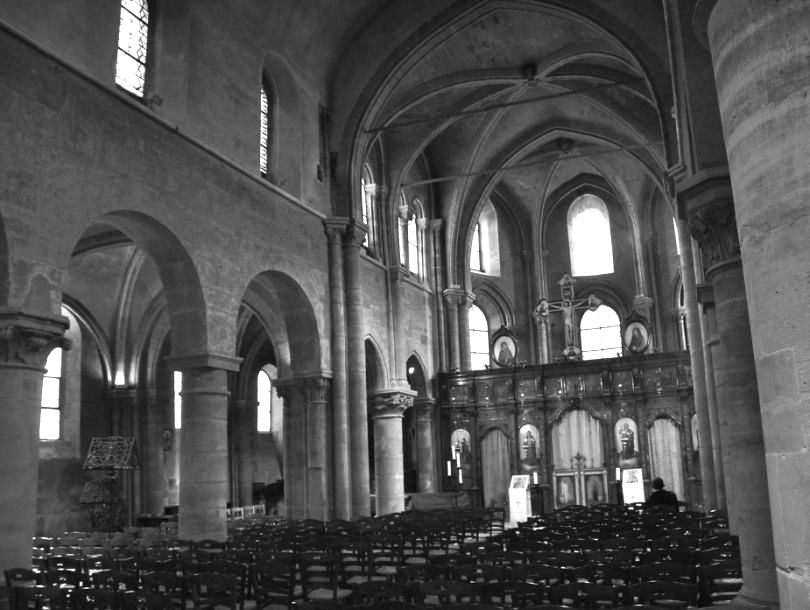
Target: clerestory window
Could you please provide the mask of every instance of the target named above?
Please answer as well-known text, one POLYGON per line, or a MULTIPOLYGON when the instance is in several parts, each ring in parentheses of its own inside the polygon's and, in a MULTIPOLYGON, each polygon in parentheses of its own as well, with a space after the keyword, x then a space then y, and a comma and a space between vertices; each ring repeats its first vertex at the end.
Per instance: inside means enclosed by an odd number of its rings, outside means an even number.
POLYGON ((567 216, 567 223, 571 270, 572 276, 593 276, 613 273, 614 269, 610 221, 607 206, 600 198, 592 194, 586 194, 576 198, 569 208, 567 216))
POLYGON ((274 107, 272 93, 272 88, 266 80, 262 85, 260 91, 260 118, 259 141, 259 168, 262 176, 267 177, 271 174, 269 172, 272 150, 273 132, 272 128, 274 107))
POLYGON ((147 0, 121 0, 115 80, 116 84, 132 94, 142 97, 144 93, 147 71, 147 62, 149 50, 149 33, 150 21, 149 4, 147 0))

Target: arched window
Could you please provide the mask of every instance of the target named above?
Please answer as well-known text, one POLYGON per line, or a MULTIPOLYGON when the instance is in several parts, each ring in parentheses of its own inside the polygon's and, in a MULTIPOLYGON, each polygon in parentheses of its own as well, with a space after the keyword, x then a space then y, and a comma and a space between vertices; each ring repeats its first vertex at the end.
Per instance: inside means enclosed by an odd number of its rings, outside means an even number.
POLYGON ((183 384, 183 375, 181 371, 173 371, 173 400, 174 422, 174 428, 178 430, 182 428, 182 396, 181 396, 183 384))
POLYGON ((364 240, 363 245, 369 255, 374 255, 376 247, 376 200, 377 188, 372 171, 368 164, 365 163, 361 179, 362 222, 367 226, 368 232, 364 240))
POLYGON ((275 395, 273 385, 273 379, 275 375, 275 366, 268 365, 258 372, 257 377, 257 432, 264 433, 268 433, 273 431, 273 426, 275 402, 275 395))
POLYGON ((483 369, 490 364, 489 325, 485 314, 479 307, 473 304, 470 308, 469 313, 469 325, 471 366, 473 370, 478 370, 483 369))
POLYGON ((497 214, 491 201, 487 201, 482 207, 477 221, 473 227, 473 233, 470 248, 470 270, 491 275, 500 275, 500 257, 497 214))
POLYGON ((144 94, 149 46, 149 7, 148 0, 121 0, 115 82, 118 86, 141 98, 144 94))
POLYGON ((272 128, 274 104, 273 103, 273 93, 271 85, 265 80, 262 84, 260 94, 259 165, 260 172, 262 176, 267 177, 270 175, 270 164, 272 148, 272 137, 273 133, 272 128))
POLYGON ((572 276, 592 276, 613 273, 614 269, 609 215, 606 204, 597 196, 590 194, 586 194, 576 198, 569 208, 567 216, 567 224, 572 276))
POLYGON ((403 192, 401 200, 399 219, 400 223, 400 263, 406 267, 411 274, 421 279, 423 275, 423 236, 424 216, 421 202, 418 198, 413 200, 408 206, 403 192))
POLYGON ((608 306, 602 305, 593 311, 587 309, 580 320, 580 337, 583 360, 591 360, 603 358, 614 358, 622 353, 621 331, 619 317, 615 310, 608 306))
POLYGON ((689 350, 689 345, 687 329, 687 309, 685 301, 685 293, 682 285, 681 284, 678 294, 678 331, 680 347, 681 350, 689 350))
POLYGON ((51 350, 47 358, 43 380, 39 436, 40 440, 59 440, 62 436, 61 429, 62 384, 63 350, 57 347, 51 350))

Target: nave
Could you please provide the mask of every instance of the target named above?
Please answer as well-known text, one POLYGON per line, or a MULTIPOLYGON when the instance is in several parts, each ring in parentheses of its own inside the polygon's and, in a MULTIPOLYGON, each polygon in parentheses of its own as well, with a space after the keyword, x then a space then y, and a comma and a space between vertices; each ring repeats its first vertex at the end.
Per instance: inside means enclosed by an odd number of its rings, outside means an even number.
POLYGON ((588 508, 572 506, 508 527, 503 509, 416 510, 354 521, 278 520, 262 516, 231 520, 227 542, 182 540, 169 528, 130 528, 118 534, 71 532, 55 538, 35 538, 32 565, 4 571, 14 610, 45 607, 56 610, 114 610, 164 608, 197 608, 333 610, 352 608, 413 610, 443 607, 485 610, 583 608, 665 608, 688 609, 728 604, 742 584, 738 538, 729 533, 724 513, 671 512, 636 504, 624 506, 602 504, 588 508))

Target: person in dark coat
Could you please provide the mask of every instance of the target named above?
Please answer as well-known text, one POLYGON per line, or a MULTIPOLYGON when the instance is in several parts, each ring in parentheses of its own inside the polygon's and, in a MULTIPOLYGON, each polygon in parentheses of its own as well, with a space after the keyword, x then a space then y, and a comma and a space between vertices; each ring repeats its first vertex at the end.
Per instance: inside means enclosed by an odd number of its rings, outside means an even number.
POLYGON ((652 483, 653 491, 646 500, 646 505, 651 507, 654 506, 669 507, 672 512, 679 512, 679 503, 676 494, 668 490, 664 489, 665 485, 663 480, 657 476, 652 483))

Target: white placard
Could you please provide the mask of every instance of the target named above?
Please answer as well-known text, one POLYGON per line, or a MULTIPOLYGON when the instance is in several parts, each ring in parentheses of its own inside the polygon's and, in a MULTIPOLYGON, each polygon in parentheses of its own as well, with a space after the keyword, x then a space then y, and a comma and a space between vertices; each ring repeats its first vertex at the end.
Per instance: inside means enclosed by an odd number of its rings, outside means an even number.
POLYGON ((642 472, 642 468, 622 469, 622 491, 624 503, 627 504, 645 501, 645 496, 642 472))

